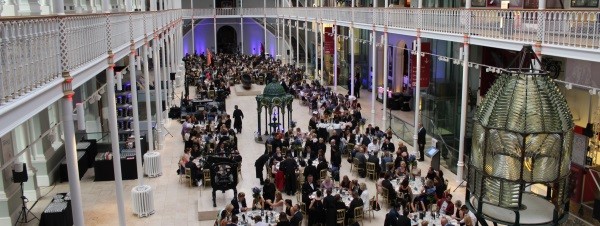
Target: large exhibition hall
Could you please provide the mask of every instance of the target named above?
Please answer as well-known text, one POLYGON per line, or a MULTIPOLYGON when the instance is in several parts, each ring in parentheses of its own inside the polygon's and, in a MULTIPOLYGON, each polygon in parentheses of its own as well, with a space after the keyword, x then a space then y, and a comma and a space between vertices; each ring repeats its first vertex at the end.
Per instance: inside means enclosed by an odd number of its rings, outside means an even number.
POLYGON ((188 0, 0 0, 0 205, 0 225, 81 226, 169 225, 231 226, 351 226, 600 225, 600 0, 188 0))

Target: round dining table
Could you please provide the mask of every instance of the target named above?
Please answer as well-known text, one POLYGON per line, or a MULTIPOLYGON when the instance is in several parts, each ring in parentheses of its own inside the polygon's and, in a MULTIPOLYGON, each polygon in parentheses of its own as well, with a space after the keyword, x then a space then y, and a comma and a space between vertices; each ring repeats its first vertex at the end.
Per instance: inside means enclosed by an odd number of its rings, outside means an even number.
POLYGON ((267 210, 261 211, 263 210, 250 210, 252 211, 241 212, 237 214, 238 220, 238 224, 236 225, 243 226, 249 226, 256 225, 257 222, 254 219, 255 216, 261 216, 262 220, 262 222, 265 222, 270 225, 276 225, 278 221, 279 217, 279 212, 267 210), (268 215, 268 220, 267 218, 268 215))

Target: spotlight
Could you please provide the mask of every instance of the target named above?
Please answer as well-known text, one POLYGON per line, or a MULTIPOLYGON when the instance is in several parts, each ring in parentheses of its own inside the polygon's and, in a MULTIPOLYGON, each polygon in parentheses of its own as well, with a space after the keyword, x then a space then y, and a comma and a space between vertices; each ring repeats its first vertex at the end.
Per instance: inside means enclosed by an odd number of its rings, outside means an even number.
POLYGON ((88 103, 91 104, 95 103, 96 99, 95 101, 95 97, 90 98, 88 99, 88 103))
POLYGON ((102 96, 97 94, 95 97, 96 101, 100 101, 102 96))
POLYGON ((479 65, 477 64, 475 64, 474 67, 475 69, 479 69, 479 65))
POLYGON ((99 89, 98 92, 100 94, 104 94, 105 92, 104 86, 103 88, 99 89))
POLYGON ((590 95, 596 95, 597 94, 597 90, 595 89, 590 89, 589 91, 590 95))

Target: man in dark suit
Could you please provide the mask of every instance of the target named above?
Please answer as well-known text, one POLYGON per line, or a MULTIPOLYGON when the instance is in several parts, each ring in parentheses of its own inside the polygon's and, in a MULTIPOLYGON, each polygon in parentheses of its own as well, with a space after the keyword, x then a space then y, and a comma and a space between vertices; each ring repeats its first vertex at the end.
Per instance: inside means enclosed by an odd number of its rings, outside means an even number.
POLYGON ((280 163, 280 170, 281 168, 285 175, 285 192, 289 195, 293 195, 296 191, 296 171, 298 168, 297 162, 288 154, 285 160, 280 163))
MULTIPOLYGON (((359 207, 362 208, 364 204, 362 200, 356 191, 355 190, 352 194, 353 199, 350 204, 349 207, 346 212, 346 216, 345 214, 347 220, 354 218, 354 212, 355 208, 359 207)), ((348 221, 348 224, 350 224, 350 221, 348 221)))
POLYGON ((384 143, 382 145, 381 149, 382 151, 391 152, 391 153, 395 152, 395 145, 386 138, 385 140, 384 138, 384 143))
POLYGON ((329 225, 333 225, 335 224, 336 212, 336 204, 335 206, 336 201, 334 196, 332 196, 332 189, 330 188, 326 190, 326 195, 323 199, 323 207, 325 211, 326 219, 326 223, 329 225))
POLYGON ((313 115, 309 121, 309 132, 314 129, 315 131, 317 128, 317 120, 315 115, 313 113, 313 115))
POLYGON ((409 213, 408 208, 407 208, 403 210, 403 215, 401 215, 398 219, 398 225, 401 226, 411 226, 411 221, 408 217, 409 213))
POLYGON ((426 130, 421 123, 419 123, 419 127, 417 141, 418 146, 419 154, 420 159, 417 161, 424 161, 424 149, 426 141, 426 130))
POLYGON ((260 185, 264 184, 263 173, 264 166, 268 160, 269 159, 269 155, 265 153, 261 156, 255 161, 256 176, 260 181, 260 185))
POLYGON ((398 212, 400 209, 400 205, 397 203, 396 203, 392 205, 394 207, 386 214, 384 222, 384 226, 398 226, 399 224, 399 219, 401 216, 398 212))
POLYGON ((380 175, 379 174, 381 171, 381 167, 379 163, 379 159, 375 156, 377 155, 369 155, 369 158, 368 156, 367 162, 374 163, 375 165, 375 171, 376 175, 380 175))
POLYGON ((235 197, 231 202, 234 208, 232 212, 232 215, 235 215, 241 212, 245 212, 247 210, 247 206, 245 198, 245 194, 243 192, 239 192, 236 199, 235 197))
POLYGON ((301 212, 300 213, 300 208, 299 204, 295 204, 292 208, 292 212, 293 212, 292 216, 290 219, 290 225, 293 226, 300 226, 301 220, 302 222, 303 216, 301 212))
POLYGON ((302 186, 302 202, 308 205, 309 205, 311 200, 309 198, 312 193, 318 189, 317 185, 314 183, 313 178, 310 174, 306 179, 305 183, 302 186))
POLYGON ((396 190, 394 190, 394 188, 390 180, 390 172, 389 172, 385 174, 384 179, 382 182, 382 187, 387 189, 388 191, 388 198, 392 200, 392 203, 396 203, 395 202, 397 198, 396 190))
POLYGON ((318 159, 319 163, 317 166, 317 171, 319 178, 320 176, 320 171, 324 169, 329 170, 329 166, 327 162, 324 157, 322 157, 318 159))
MULTIPOLYGON (((263 181, 265 182, 263 188, 263 196, 264 200, 270 199, 272 201, 276 200, 275 199, 276 188, 275 184, 271 182, 269 178, 267 178, 263 181)), ((268 207, 267 209, 269 209, 268 207)))
POLYGON ((312 165, 313 163, 313 161, 311 160, 309 160, 307 165, 304 169, 303 175, 304 175, 306 181, 306 177, 308 177, 308 175, 312 175, 314 179, 315 178, 318 176, 319 176, 319 172, 316 167, 317 166, 312 165))
POLYGON ((366 167, 367 157, 365 156, 365 152, 364 148, 357 153, 355 157, 358 161, 359 165, 358 164, 359 172, 359 176, 362 178, 364 178, 366 174, 366 167))

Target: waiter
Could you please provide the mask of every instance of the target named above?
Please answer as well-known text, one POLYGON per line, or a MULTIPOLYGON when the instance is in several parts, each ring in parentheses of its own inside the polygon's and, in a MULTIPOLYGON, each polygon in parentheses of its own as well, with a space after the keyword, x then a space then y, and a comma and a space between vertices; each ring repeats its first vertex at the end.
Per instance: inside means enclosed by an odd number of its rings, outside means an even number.
POLYGON ((237 105, 235 105, 234 108, 235 109, 233 113, 234 121, 234 129, 238 132, 236 133, 241 133, 242 127, 242 120, 244 117, 243 112, 239 109, 237 105))
POLYGON ((417 143, 418 145, 419 153, 420 157, 418 161, 424 161, 424 149, 426 141, 426 130, 423 126, 422 123, 419 123, 419 127, 417 143))

